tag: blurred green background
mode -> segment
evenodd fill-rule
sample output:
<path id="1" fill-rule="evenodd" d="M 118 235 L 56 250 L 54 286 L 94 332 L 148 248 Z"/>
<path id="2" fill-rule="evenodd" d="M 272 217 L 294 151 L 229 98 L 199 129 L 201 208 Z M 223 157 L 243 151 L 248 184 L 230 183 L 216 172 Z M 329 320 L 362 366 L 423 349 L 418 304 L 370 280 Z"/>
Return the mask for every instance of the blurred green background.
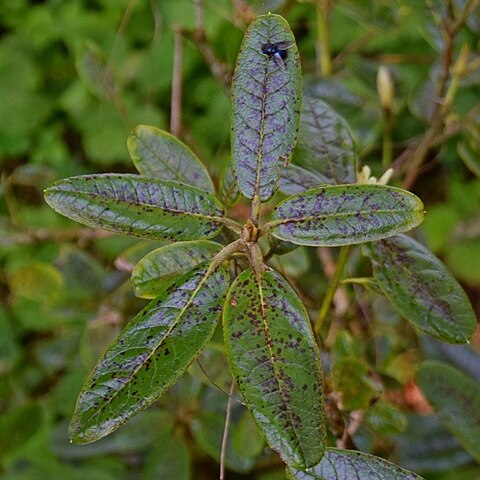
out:
<path id="1" fill-rule="evenodd" d="M 219 335 L 182 380 L 153 407 L 98 444 L 78 447 L 68 443 L 66 429 L 85 375 L 125 323 L 143 304 L 134 297 L 128 280 L 130 267 L 158 243 L 93 232 L 59 216 L 43 202 L 42 189 L 56 179 L 92 172 L 134 172 L 126 146 L 127 135 L 137 124 L 149 124 L 169 130 L 175 30 L 183 33 L 181 136 L 207 165 L 216 185 L 229 157 L 229 88 L 216 78 L 204 56 L 206 47 L 226 71 L 232 71 L 245 27 L 254 12 L 278 11 L 288 19 L 295 33 L 302 59 L 305 91 L 330 103 L 351 125 L 360 161 L 381 175 L 383 117 L 376 85 L 378 67 L 387 65 L 394 84 L 393 158 L 397 158 L 426 131 L 442 59 L 442 45 L 437 23 L 448 3 L 459 10 L 465 2 L 341 0 L 330 2 L 329 24 L 333 71 L 331 76 L 322 75 L 318 51 L 318 14 L 314 2 L 204 0 L 204 40 L 199 40 L 195 7 L 191 0 L 12 0 L 0 2 L 0 478 L 5 479 L 189 479 L 217 478 L 221 439 L 230 378 Z M 480 79 L 479 45 L 480 15 L 477 8 L 460 31 L 452 48 L 454 61 L 467 43 L 471 69 L 463 76 L 447 121 L 412 188 L 426 204 L 427 216 L 419 234 L 466 288 L 478 315 L 480 304 Z M 432 479 L 468 480 L 480 478 L 480 469 L 433 415 L 424 416 L 416 403 L 393 402 L 369 408 L 377 387 L 359 365 L 344 365 L 344 378 L 356 377 L 362 396 L 352 408 L 369 409 L 367 427 L 356 434 L 356 444 L 365 451 L 383 455 Z M 399 320 L 377 297 L 372 310 L 381 328 L 376 334 L 385 359 L 381 373 L 404 397 L 419 359 L 427 355 L 450 360 L 467 355 L 471 371 L 480 371 L 477 338 L 471 347 L 448 347 L 400 333 Z M 230 478 L 285 479 L 281 462 L 268 451 L 244 407 L 235 403 L 227 461 Z M 327 282 L 317 260 L 301 248 L 282 266 L 305 292 L 313 309 L 317 308 Z M 337 337 L 331 355 L 355 352 L 369 363 L 366 351 L 369 340 L 355 335 L 354 329 Z M 243 216 L 241 205 L 233 214 Z M 401 185 L 401 175 L 393 183 Z"/>

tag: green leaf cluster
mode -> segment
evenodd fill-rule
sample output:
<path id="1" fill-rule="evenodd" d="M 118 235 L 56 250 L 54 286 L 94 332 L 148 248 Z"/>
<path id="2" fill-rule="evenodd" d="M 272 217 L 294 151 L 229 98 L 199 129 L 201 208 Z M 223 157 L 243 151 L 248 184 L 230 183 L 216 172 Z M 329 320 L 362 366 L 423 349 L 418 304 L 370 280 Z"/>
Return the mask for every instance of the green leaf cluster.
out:
<path id="1" fill-rule="evenodd" d="M 254 17 L 260 2 L 249 1 L 246 11 L 228 1 L 205 2 L 204 33 L 190 2 L 49 2 L 36 5 L 24 0 L 1 7 L 0 70 L 4 96 L 0 113 L 0 163 L 3 167 L 0 195 L 0 309 L 0 476 L 7 478 L 199 478 L 217 478 L 217 462 L 237 475 L 260 480 L 294 478 L 420 479 L 417 472 L 432 480 L 475 478 L 479 473 L 478 366 L 475 313 L 469 301 L 477 292 L 478 176 L 475 160 L 479 146 L 475 112 L 476 54 L 465 49 L 468 68 L 461 73 L 462 45 L 473 44 L 477 27 L 474 14 L 464 18 L 451 49 L 452 63 L 443 93 L 439 88 L 449 15 L 459 19 L 470 2 L 457 2 L 451 9 L 402 0 L 395 8 L 385 2 L 263 2 L 264 13 L 280 9 L 291 22 L 274 13 Z M 173 24 L 183 50 L 183 124 L 178 138 L 167 132 L 168 102 L 174 43 Z M 363 165 L 370 164 L 376 174 L 390 165 L 391 155 L 398 155 L 391 187 L 386 174 L 377 181 Z M 375 91 L 377 69 L 387 63 L 394 82 Z M 425 138 L 430 142 L 421 162 L 435 170 L 410 168 Z M 408 190 L 422 175 L 430 181 L 415 184 L 416 196 Z M 428 211 L 423 229 L 405 235 L 422 223 Z M 457 279 L 468 284 L 467 294 Z"/>

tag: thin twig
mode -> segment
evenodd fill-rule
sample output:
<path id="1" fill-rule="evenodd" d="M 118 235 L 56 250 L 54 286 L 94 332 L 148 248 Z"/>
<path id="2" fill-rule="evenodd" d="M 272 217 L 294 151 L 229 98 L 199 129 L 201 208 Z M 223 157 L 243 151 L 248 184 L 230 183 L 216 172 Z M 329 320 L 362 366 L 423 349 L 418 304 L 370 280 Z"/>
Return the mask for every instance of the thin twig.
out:
<path id="1" fill-rule="evenodd" d="M 232 379 L 232 382 L 229 393 L 229 398 L 227 403 L 225 421 L 224 430 L 222 440 L 220 462 L 220 477 L 219 475 L 220 480 L 225 480 L 225 462 L 227 445 L 228 437 L 228 433 L 230 424 L 232 405 L 232 400 L 235 388 L 235 383 Z"/>
<path id="2" fill-rule="evenodd" d="M 318 44 L 317 46 L 318 50 L 319 62 L 318 62 L 320 74 L 325 77 L 330 76 L 332 72 L 332 63 L 330 45 L 330 31 L 329 27 L 331 4 L 331 0 L 321 0 L 316 7 L 317 21 L 317 40 Z"/>
<path id="3" fill-rule="evenodd" d="M 244 403 L 238 400 L 228 392 L 222 388 L 219 384 L 214 381 L 204 367 L 198 358 L 197 358 L 196 362 L 204 374 L 214 387 L 223 393 L 232 400 L 239 404 L 240 405 L 244 405 Z"/>
<path id="4" fill-rule="evenodd" d="M 183 36 L 179 28 L 174 28 L 174 56 L 173 67 L 172 82 L 171 105 L 170 132 L 176 136 L 180 136 L 182 127 L 181 125 L 182 113 L 182 77 L 183 55 Z"/>
<path id="5" fill-rule="evenodd" d="M 328 285 L 317 319 L 314 325 L 314 330 L 317 335 L 319 335 L 322 326 L 327 316 L 331 306 L 335 293 L 337 289 L 350 252 L 351 246 L 341 246 L 337 262 L 335 272 L 331 280 Z"/>
<path id="6" fill-rule="evenodd" d="M 204 13 L 202 0 L 194 0 L 193 4 L 195 16 L 195 31 L 183 30 L 184 36 L 193 42 L 209 67 L 215 79 L 221 84 L 228 89 L 230 88 L 231 78 L 231 73 L 229 67 L 218 59 L 210 44 L 208 43 L 205 32 Z"/>
<path id="7" fill-rule="evenodd" d="M 430 119 L 430 123 L 423 137 L 417 145 L 412 154 L 408 157 L 408 161 L 406 173 L 403 183 L 403 187 L 408 189 L 412 187 L 421 172 L 421 167 L 429 152 L 435 146 L 437 136 L 441 133 L 444 127 L 446 117 L 448 113 L 455 94 L 453 90 L 458 80 L 458 73 L 456 73 L 454 67 L 452 73 L 453 56 L 454 44 L 456 35 L 468 18 L 470 14 L 478 5 L 480 0 L 469 0 L 462 12 L 457 18 L 454 18 L 453 7 L 451 2 L 447 5 L 449 9 L 447 18 L 442 19 L 439 23 L 439 27 L 444 43 L 442 54 L 441 70 L 438 77 L 434 99 L 434 107 Z M 449 79 L 453 74 L 452 85 L 447 89 Z"/>
<path id="8" fill-rule="evenodd" d="M 374 38 L 377 36 L 375 32 L 371 31 L 368 31 L 360 37 L 353 41 L 349 44 L 337 55 L 333 58 L 332 63 L 332 70 L 339 70 L 346 58 L 362 49 L 365 46 Z"/>
<path id="9" fill-rule="evenodd" d="M 104 78 L 102 81 L 109 75 L 111 75 L 113 79 L 112 63 L 119 45 L 119 40 L 124 34 L 128 26 L 134 10 L 139 2 L 139 0 L 130 0 L 125 10 L 121 20 L 113 42 L 109 57 L 105 66 Z M 116 87 L 118 86 L 115 83 L 113 92 L 110 96 L 113 105 L 120 116 L 125 126 L 130 126 L 129 116 L 123 100 L 122 96 Z"/>
<path id="10" fill-rule="evenodd" d="M 157 43 L 160 36 L 162 24 L 162 19 L 153 1 L 154 0 L 150 0 L 150 6 L 154 20 L 154 31 L 151 42 L 153 46 Z"/>

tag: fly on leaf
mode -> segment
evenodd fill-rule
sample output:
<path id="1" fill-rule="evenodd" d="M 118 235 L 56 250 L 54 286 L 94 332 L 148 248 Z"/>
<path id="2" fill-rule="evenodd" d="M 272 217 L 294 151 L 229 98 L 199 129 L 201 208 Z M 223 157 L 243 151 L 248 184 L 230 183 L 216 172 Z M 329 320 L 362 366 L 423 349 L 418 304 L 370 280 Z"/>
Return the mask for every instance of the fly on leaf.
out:
<path id="1" fill-rule="evenodd" d="M 293 41 L 281 41 L 283 42 L 271 43 L 266 43 L 261 45 L 261 49 L 262 53 L 266 55 L 274 61 L 277 66 L 284 68 L 285 66 L 284 60 L 287 58 L 288 50 L 296 43 Z"/>

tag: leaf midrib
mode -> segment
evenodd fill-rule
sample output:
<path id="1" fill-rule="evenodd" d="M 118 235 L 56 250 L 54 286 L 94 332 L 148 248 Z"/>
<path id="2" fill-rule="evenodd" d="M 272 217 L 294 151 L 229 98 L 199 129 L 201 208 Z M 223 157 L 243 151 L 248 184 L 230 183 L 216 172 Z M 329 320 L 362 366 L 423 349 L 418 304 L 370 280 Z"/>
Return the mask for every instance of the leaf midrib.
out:
<path id="1" fill-rule="evenodd" d="M 302 448 L 300 440 L 295 427 L 295 423 L 293 419 L 291 410 L 283 392 L 281 382 L 277 371 L 274 352 L 271 346 L 272 341 L 268 324 L 266 317 L 266 305 L 264 300 L 262 280 L 264 279 L 263 274 L 254 274 L 254 276 L 257 281 L 262 315 L 262 321 L 266 338 L 266 345 L 268 349 L 270 362 L 274 371 L 276 382 L 277 380 L 278 389 L 282 402 L 285 407 L 290 419 L 290 422 L 298 448 L 302 456 L 302 459 L 305 460 L 306 456 Z"/>
<path id="2" fill-rule="evenodd" d="M 296 217 L 285 219 L 274 220 L 267 223 L 264 228 L 274 228 L 280 225 L 291 223 L 297 223 L 305 221 L 335 218 L 343 218 L 351 216 L 363 215 L 368 214 L 368 216 L 373 216 L 376 214 L 383 214 L 408 213 L 418 215 L 416 214 L 421 213 L 421 209 L 415 210 L 395 209 L 383 209 L 374 211 L 370 210 L 366 211 L 345 212 L 329 214 L 320 214 L 317 216 L 312 216 L 312 215 L 301 217 Z"/>
<path id="3" fill-rule="evenodd" d="M 105 202 L 114 202 L 116 205 L 121 204 L 128 207 L 133 205 L 141 207 L 158 209 L 158 210 L 175 215 L 186 215 L 198 218 L 205 218 L 213 220 L 219 223 L 224 223 L 224 218 L 216 215 L 211 215 L 203 213 L 199 213 L 167 207 L 162 207 L 156 204 L 152 204 L 141 202 L 130 202 L 125 200 L 102 196 L 94 193 L 88 192 L 65 191 L 60 189 L 56 190 L 50 187 L 49 192 L 65 195 L 70 195 L 77 199 L 81 197 L 93 199 L 99 199 Z"/>

